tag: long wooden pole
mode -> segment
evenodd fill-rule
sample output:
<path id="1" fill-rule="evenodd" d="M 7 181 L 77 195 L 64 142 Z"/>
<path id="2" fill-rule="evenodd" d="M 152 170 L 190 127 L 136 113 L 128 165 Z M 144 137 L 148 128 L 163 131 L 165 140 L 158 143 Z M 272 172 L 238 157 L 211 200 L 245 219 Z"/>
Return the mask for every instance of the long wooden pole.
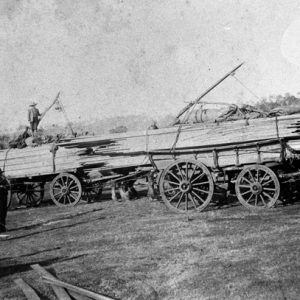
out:
<path id="1" fill-rule="evenodd" d="M 52 285 L 58 286 L 66 289 L 71 290 L 82 295 L 84 295 L 92 299 L 97 300 L 112 300 L 114 299 L 100 294 L 98 294 L 93 292 L 76 286 L 70 284 L 56 279 L 51 278 L 53 277 L 43 276 L 43 280 L 48 283 Z"/>
<path id="2" fill-rule="evenodd" d="M 45 109 L 45 110 L 41 115 L 39 120 L 39 124 L 40 123 L 48 111 L 52 108 L 59 98 L 60 94 L 60 90 L 54 100 L 49 107 Z"/>
<path id="3" fill-rule="evenodd" d="M 236 70 L 240 68 L 244 63 L 239 64 L 239 65 L 229 72 L 219 80 L 213 85 L 210 87 L 203 93 L 194 101 L 191 102 L 179 112 L 174 121 L 175 122 L 188 110 L 194 105 L 199 103 L 201 100 L 203 98 L 216 87 L 228 77 L 233 74 Z"/>

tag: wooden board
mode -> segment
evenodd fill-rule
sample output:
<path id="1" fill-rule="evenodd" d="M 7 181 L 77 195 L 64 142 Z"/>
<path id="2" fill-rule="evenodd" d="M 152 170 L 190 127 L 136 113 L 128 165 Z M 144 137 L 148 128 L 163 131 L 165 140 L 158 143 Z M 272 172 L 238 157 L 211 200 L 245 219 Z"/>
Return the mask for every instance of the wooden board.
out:
<path id="1" fill-rule="evenodd" d="M 63 289 L 65 288 L 55 285 L 52 286 L 54 292 L 58 298 L 60 300 L 71 300 L 71 298 L 68 293 Z M 45 269 L 38 264 L 34 264 L 36 265 L 31 265 L 31 268 L 36 271 L 41 276 L 46 276 L 49 278 L 56 279 L 54 276 Z"/>
<path id="2" fill-rule="evenodd" d="M 22 278 L 17 278 L 19 279 L 15 279 L 14 281 L 22 290 L 28 300 L 40 300 L 40 298 L 32 287 L 27 284 Z"/>

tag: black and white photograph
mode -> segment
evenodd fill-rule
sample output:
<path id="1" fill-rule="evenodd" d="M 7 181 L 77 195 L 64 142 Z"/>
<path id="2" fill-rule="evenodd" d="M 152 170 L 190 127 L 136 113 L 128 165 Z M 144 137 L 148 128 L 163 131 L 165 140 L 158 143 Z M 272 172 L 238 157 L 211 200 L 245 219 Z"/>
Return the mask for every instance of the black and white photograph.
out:
<path id="1" fill-rule="evenodd" d="M 292 300 L 300 298 L 300 1 L 293 0 L 0 0 L 0 300 L 212 300 L 227 299 Z"/>

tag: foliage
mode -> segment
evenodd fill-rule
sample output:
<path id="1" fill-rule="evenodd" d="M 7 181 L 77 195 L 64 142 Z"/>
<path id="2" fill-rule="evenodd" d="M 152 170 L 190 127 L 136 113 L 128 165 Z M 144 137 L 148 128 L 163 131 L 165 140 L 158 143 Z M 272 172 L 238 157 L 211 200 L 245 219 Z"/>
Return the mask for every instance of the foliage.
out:
<path id="1" fill-rule="evenodd" d="M 116 126 L 118 127 L 109 130 L 109 133 L 123 133 L 127 132 L 127 127 L 122 125 L 120 126 Z"/>
<path id="2" fill-rule="evenodd" d="M 286 95 L 270 95 L 269 97 L 265 97 L 260 100 L 260 101 L 256 103 L 256 107 L 264 111 L 269 111 L 277 107 L 295 106 L 299 106 L 300 104 L 300 99 L 295 96 L 288 93 L 284 94 Z"/>

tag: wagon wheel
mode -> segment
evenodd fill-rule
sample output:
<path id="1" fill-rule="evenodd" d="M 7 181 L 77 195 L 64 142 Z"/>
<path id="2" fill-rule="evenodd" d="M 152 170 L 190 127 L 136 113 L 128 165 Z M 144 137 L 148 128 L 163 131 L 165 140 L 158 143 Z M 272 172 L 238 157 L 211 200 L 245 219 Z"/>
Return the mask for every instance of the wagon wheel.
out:
<path id="1" fill-rule="evenodd" d="M 77 204 L 80 200 L 82 195 L 82 187 L 80 182 L 77 177 L 72 174 L 68 173 L 61 173 L 54 178 L 50 184 L 50 194 L 51 198 L 56 205 L 60 207 L 67 206 L 73 206 Z"/>
<path id="2" fill-rule="evenodd" d="M 210 172 L 207 167 L 198 161 L 183 159 L 174 162 L 167 167 L 162 174 L 160 179 L 159 186 L 160 193 L 164 202 L 172 211 L 184 213 L 190 211 L 201 211 L 208 205 L 212 198 L 214 189 L 213 179 Z"/>
<path id="3" fill-rule="evenodd" d="M 238 176 L 235 185 L 235 189 L 237 197 L 241 204 L 246 207 L 252 209 L 256 209 L 269 208 L 273 206 L 276 202 L 279 196 L 280 192 L 280 184 L 278 179 L 275 173 L 269 168 L 260 164 L 255 166 L 249 166 L 243 169 Z"/>
<path id="4" fill-rule="evenodd" d="M 16 196 L 19 203 L 19 204 L 23 204 L 29 207 L 35 206 L 39 206 L 44 197 L 44 183 L 33 183 L 35 182 L 27 184 L 21 185 L 20 185 L 16 192 Z"/>
<path id="5" fill-rule="evenodd" d="M 103 189 L 102 183 L 88 183 L 83 190 L 81 200 L 88 202 L 93 202 L 97 200 L 101 197 Z"/>

